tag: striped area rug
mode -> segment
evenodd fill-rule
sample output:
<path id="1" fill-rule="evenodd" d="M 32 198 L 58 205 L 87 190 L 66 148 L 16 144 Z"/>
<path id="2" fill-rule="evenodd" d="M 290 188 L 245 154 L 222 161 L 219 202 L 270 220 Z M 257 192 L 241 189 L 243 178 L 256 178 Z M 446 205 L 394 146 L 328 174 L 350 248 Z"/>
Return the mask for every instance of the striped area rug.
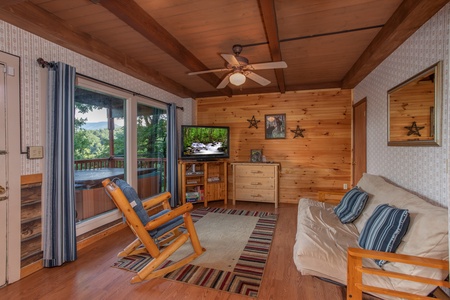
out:
<path id="1" fill-rule="evenodd" d="M 258 220 L 239 258 L 232 272 L 213 268 L 209 268 L 195 265 L 195 261 L 179 269 L 165 275 L 165 278 L 199 286 L 240 294 L 253 297 L 257 297 L 273 237 L 277 219 L 277 215 L 272 213 L 251 211 L 216 208 L 199 208 L 192 212 L 193 221 L 196 222 L 209 213 L 225 214 L 258 217 Z M 137 272 L 152 259 L 149 255 L 135 255 L 119 259 L 113 266 L 119 268 Z M 161 267 L 166 266 L 172 262 L 168 260 Z"/>

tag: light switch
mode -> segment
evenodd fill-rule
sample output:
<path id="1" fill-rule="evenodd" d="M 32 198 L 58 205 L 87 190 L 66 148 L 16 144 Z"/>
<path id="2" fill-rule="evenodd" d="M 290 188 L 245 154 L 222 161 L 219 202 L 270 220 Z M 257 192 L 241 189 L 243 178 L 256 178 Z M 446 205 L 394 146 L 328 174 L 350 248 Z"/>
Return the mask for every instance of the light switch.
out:
<path id="1" fill-rule="evenodd" d="M 43 157 L 43 146 L 30 146 L 28 147 L 27 148 L 27 158 L 30 159 L 42 159 Z"/>

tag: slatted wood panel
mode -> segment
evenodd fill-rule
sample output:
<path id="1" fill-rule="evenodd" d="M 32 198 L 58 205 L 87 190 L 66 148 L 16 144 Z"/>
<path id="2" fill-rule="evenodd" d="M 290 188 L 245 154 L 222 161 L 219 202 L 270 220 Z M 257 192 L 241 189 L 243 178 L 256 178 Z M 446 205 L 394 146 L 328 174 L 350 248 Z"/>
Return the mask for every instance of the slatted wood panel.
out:
<path id="1" fill-rule="evenodd" d="M 284 94 L 267 94 L 235 97 L 231 98 L 223 97 L 197 99 L 197 123 L 205 125 L 223 125 L 230 126 L 230 162 L 249 161 L 251 149 L 262 149 L 268 161 L 281 162 L 280 191 L 280 203 L 297 203 L 300 197 L 307 197 L 316 198 L 317 191 L 342 189 L 344 182 L 350 185 L 351 167 L 351 90 L 329 90 L 302 92 L 291 92 Z M 269 114 L 281 114 L 286 113 L 286 139 L 265 139 L 264 128 L 264 115 Z M 290 130 L 294 130 L 298 125 L 304 130 L 304 138 L 300 137 L 293 139 L 294 135 Z M 254 116 L 259 121 L 258 128 L 249 128 L 248 120 Z"/>
<path id="2" fill-rule="evenodd" d="M 42 258 L 42 248 L 41 244 L 42 232 L 42 174 L 34 174 L 32 175 L 24 175 L 21 179 L 21 267 L 26 266 Z"/>
<path id="3" fill-rule="evenodd" d="M 276 0 L 275 4 L 277 11 L 277 16 L 281 21 L 279 27 L 280 39 L 287 39 L 302 36 L 308 36 L 320 33 L 328 33 L 373 26 L 384 24 L 399 5 L 402 0 L 345 0 L 337 1 L 333 0 L 311 1 L 290 1 Z M 365 18 L 359 18 L 356 16 L 364 14 Z"/>
<path id="4" fill-rule="evenodd" d="M 162 1 L 136 0 L 118 10 L 110 9 L 115 4 L 126 2 L 118 0 L 100 1 L 76 0 L 32 0 L 28 1 L 4 0 L 0 5 L 0 18 L 17 26 L 102 63 L 182 97 L 198 97 L 221 96 L 224 90 L 215 89 L 224 73 L 187 76 L 188 72 L 204 68 L 197 61 L 209 68 L 222 68 L 225 64 L 219 53 L 230 53 L 233 44 L 242 44 L 245 48 L 241 55 L 248 58 L 251 63 L 285 60 L 289 68 L 276 71 L 276 78 L 274 70 L 258 70 L 257 73 L 271 81 L 270 85 L 263 87 L 249 79 L 242 87 L 228 86 L 225 91 L 227 95 L 249 94 L 337 87 L 352 88 L 406 39 L 450 0 L 342 0 L 276 1 L 216 0 L 190 0 Z M 162 26 L 152 30 L 146 14 Z M 157 32 L 157 40 L 150 38 L 149 31 Z M 180 44 L 174 48 L 170 45 L 175 41 Z M 125 8 L 137 5 L 127 13 Z M 139 14 L 139 6 L 145 14 Z"/>
<path id="5" fill-rule="evenodd" d="M 281 47 L 283 54 L 283 58 L 288 63 L 288 67 L 283 71 L 286 76 L 286 85 L 293 87 L 299 82 L 307 84 L 335 82 L 339 82 L 346 73 L 380 30 L 379 28 L 368 30 L 344 33 L 330 36 L 324 36 L 311 39 L 303 39 L 292 41 L 288 43 L 281 43 Z M 358 41 L 357 45 L 352 41 Z"/>

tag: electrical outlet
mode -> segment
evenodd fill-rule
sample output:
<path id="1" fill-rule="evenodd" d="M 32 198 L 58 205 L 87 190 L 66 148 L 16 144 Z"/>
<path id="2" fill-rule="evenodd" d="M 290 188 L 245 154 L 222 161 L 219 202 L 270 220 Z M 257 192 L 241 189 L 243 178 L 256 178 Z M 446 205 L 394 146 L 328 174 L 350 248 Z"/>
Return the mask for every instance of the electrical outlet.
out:
<path id="1" fill-rule="evenodd" d="M 346 190 L 348 189 L 348 185 L 346 184 L 347 183 L 343 184 L 343 189 Z"/>
<path id="2" fill-rule="evenodd" d="M 43 157 L 43 146 L 30 146 L 28 147 L 27 148 L 27 158 L 30 159 L 42 159 Z"/>

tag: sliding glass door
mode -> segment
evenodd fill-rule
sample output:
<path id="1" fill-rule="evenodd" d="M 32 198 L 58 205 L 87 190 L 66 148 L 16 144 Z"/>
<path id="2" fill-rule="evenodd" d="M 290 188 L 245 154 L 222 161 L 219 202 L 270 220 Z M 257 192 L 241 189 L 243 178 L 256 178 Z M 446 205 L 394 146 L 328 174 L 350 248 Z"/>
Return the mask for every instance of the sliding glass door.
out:
<path id="1" fill-rule="evenodd" d="M 115 209 L 115 205 L 104 191 L 102 184 L 102 179 L 114 177 L 125 179 L 125 143 L 126 139 L 124 121 L 125 99 L 112 95 L 78 86 L 75 90 L 75 101 L 74 168 L 77 223 Z"/>
<path id="2" fill-rule="evenodd" d="M 146 104 L 142 103 L 138 103 L 137 108 L 137 163 L 138 193 L 141 199 L 144 199 L 162 192 L 166 190 L 166 177 L 167 123 L 167 110 Z"/>
<path id="3" fill-rule="evenodd" d="M 121 217 L 112 201 L 106 194 L 102 186 L 102 181 L 107 178 L 111 179 L 118 178 L 124 179 L 137 190 L 140 197 L 144 199 L 162 192 L 166 190 L 166 170 L 167 114 L 165 105 L 143 98 L 119 89 L 81 78 L 79 78 L 75 98 L 75 162 L 74 160 L 77 217 L 77 236 L 84 233 L 117 220 Z"/>

